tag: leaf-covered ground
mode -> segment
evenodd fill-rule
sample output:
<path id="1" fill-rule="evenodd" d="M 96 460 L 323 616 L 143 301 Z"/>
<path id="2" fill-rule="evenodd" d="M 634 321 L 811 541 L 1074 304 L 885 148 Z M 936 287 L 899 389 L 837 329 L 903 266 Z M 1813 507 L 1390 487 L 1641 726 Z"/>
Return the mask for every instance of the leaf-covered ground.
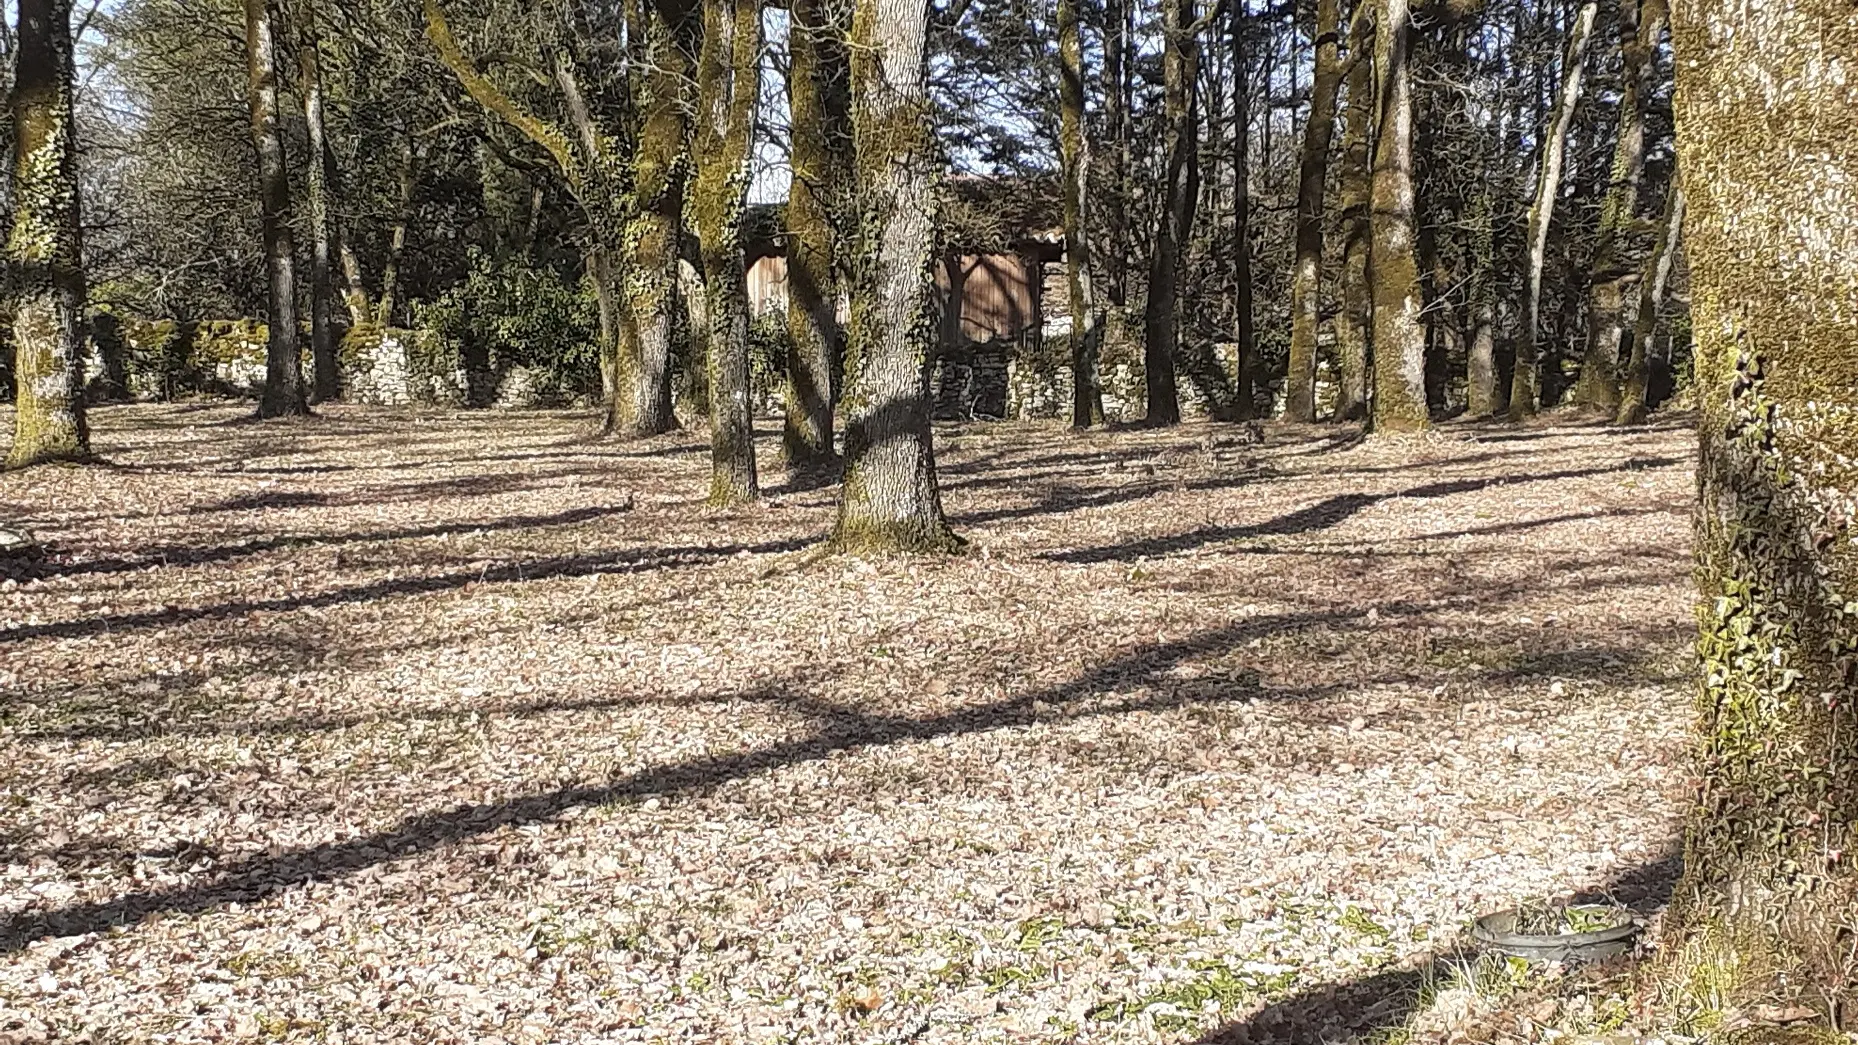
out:
<path id="1" fill-rule="evenodd" d="M 396 412 L 335 407 L 313 422 L 257 425 L 236 405 L 111 407 L 93 419 L 106 465 L 0 475 L 0 525 L 24 525 L 46 548 L 0 584 L 0 1027 L 20 1040 L 417 1042 L 830 1041 L 853 1042 L 1315 1040 L 1402 1021 L 1407 969 L 1461 945 L 1469 916 L 1521 899 L 1654 885 L 1667 872 L 1686 780 L 1690 438 L 1684 429 L 1462 428 L 1404 440 L 1280 426 L 1255 446 L 1229 426 L 1076 435 L 1052 424 L 966 425 L 937 433 L 946 501 L 969 552 L 952 560 L 849 560 L 821 554 L 834 491 L 776 492 L 764 506 L 720 515 L 702 510 L 708 451 L 695 434 L 629 444 L 587 441 L 585 415 Z"/>

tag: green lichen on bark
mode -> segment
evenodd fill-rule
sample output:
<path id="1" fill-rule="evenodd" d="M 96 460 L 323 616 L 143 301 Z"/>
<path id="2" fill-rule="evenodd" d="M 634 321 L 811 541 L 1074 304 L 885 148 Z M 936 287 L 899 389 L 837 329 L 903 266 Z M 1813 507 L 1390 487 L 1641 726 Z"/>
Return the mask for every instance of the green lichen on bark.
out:
<path id="1" fill-rule="evenodd" d="M 24 0 L 20 5 L 16 80 L 11 103 L 16 138 L 12 190 L 13 215 L 6 242 L 6 266 L 12 299 L 17 393 L 13 441 L 6 461 L 10 468 L 50 461 L 84 459 L 90 454 L 83 390 L 83 329 L 86 289 L 81 257 L 80 203 L 73 115 L 73 63 L 69 0 Z"/>
<path id="2" fill-rule="evenodd" d="M 848 206 L 847 170 L 850 164 L 849 61 L 845 46 L 845 27 L 834 20 L 837 5 L 827 0 L 794 0 L 789 40 L 790 66 L 788 78 L 792 180 L 786 209 L 789 347 L 783 430 L 783 453 L 791 477 L 804 483 L 821 482 L 838 467 L 833 443 L 834 367 L 842 352 L 843 336 L 838 317 L 838 239 Z"/>
<path id="3" fill-rule="evenodd" d="M 911 0 L 858 0 L 852 25 L 852 60 L 856 197 L 862 205 L 851 265 L 852 308 L 845 362 L 845 471 L 832 545 L 847 551 L 946 551 L 960 543 L 947 528 L 936 481 L 928 397 L 928 359 L 934 333 L 931 299 L 938 187 L 925 84 L 926 7 Z"/>
<path id="4" fill-rule="evenodd" d="M 750 391 L 748 332 L 749 321 L 741 238 L 750 172 L 750 134 L 758 92 L 757 65 L 761 35 L 759 4 L 753 0 L 710 0 L 704 4 L 702 45 L 697 66 L 696 172 L 688 200 L 691 224 L 698 236 L 706 304 L 712 461 L 709 502 L 717 507 L 747 502 L 759 497 Z"/>
<path id="5" fill-rule="evenodd" d="M 1858 911 L 1858 747 L 1851 704 L 1858 696 L 1858 209 L 1858 12 L 1841 0 L 1702 0 L 1674 9 L 1679 157 L 1683 165 L 1702 441 L 1696 547 L 1701 594 L 1698 744 L 1702 784 L 1687 832 L 1685 871 L 1670 920 L 1668 983 L 1678 985 L 1716 977 L 1728 1004 L 1767 999 L 1812 1006 L 1836 1021 L 1858 1004 L 1854 911 Z"/>

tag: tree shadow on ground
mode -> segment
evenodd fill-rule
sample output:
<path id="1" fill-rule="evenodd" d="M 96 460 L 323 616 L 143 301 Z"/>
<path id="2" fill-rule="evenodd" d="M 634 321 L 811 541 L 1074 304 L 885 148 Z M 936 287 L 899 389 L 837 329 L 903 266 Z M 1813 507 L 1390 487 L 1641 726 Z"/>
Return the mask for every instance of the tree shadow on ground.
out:
<path id="1" fill-rule="evenodd" d="M 1316 985 L 1267 1006 L 1251 1016 L 1222 1027 L 1198 1039 L 1195 1045 L 1326 1045 L 1358 1039 L 1374 1039 L 1406 1025 L 1426 1002 L 1428 986 L 1447 980 L 1453 968 L 1473 959 L 1477 952 L 1470 944 L 1461 942 L 1410 964 L 1346 982 Z M 1682 867 L 1681 853 L 1675 843 L 1653 860 L 1620 869 L 1604 886 L 1559 897 L 1559 903 L 1615 902 L 1644 915 L 1668 903 Z"/>
<path id="2" fill-rule="evenodd" d="M 77 638 L 132 628 L 159 627 L 259 613 L 278 613 L 359 603 L 393 596 L 426 594 L 464 588 L 470 585 L 690 568 L 742 555 L 773 554 L 797 551 L 817 543 L 818 538 L 795 538 L 754 544 L 700 545 L 624 549 L 593 554 L 535 559 L 425 576 L 388 579 L 308 594 L 106 615 L 0 629 L 0 644 L 38 638 Z"/>
<path id="3" fill-rule="evenodd" d="M 703 703 L 775 704 L 812 724 L 803 734 L 753 750 L 710 754 L 646 768 L 602 782 L 588 782 L 501 800 L 466 803 L 408 816 L 391 828 L 367 835 L 292 850 L 242 854 L 199 872 L 195 881 L 175 887 L 146 889 L 106 901 L 77 904 L 54 910 L 19 912 L 0 922 L 0 951 L 18 950 L 37 937 L 104 931 L 160 913 L 198 913 L 236 902 L 248 902 L 304 880 L 343 878 L 370 867 L 512 826 L 553 820 L 571 808 L 624 802 L 650 795 L 672 800 L 701 796 L 732 781 L 871 748 L 989 732 L 1040 723 L 1170 710 L 1190 705 L 1260 700 L 1290 704 L 1322 699 L 1364 682 L 1356 678 L 1305 688 L 1277 688 L 1224 676 L 1187 678 L 1178 671 L 1276 636 L 1319 628 L 1351 633 L 1347 640 L 1358 644 L 1374 633 L 1394 633 L 1429 614 L 1505 602 L 1540 583 L 1527 576 L 1427 601 L 1382 605 L 1374 616 L 1364 610 L 1327 609 L 1250 617 L 1173 641 L 1150 643 L 1105 660 L 1064 682 L 926 717 L 889 713 L 866 704 L 846 706 L 809 695 L 819 690 L 820 678 L 789 675 L 760 683 L 747 691 L 701 699 Z M 624 697 L 558 708 L 583 711 L 633 699 Z M 1589 582 L 1600 587 L 1622 582 L 1611 578 Z"/>
<path id="4" fill-rule="evenodd" d="M 1052 561 L 1080 564 L 1126 561 L 1183 552 L 1211 544 L 1264 536 L 1293 536 L 1334 527 L 1364 509 L 1386 500 L 1432 498 L 1468 493 L 1515 482 L 1542 482 L 1587 477 L 1616 471 L 1658 467 L 1680 463 L 1673 458 L 1640 459 L 1619 465 L 1513 477 L 1484 477 L 1438 482 L 1387 493 L 1355 493 L 1339 495 L 1262 523 L 1233 526 L 1206 526 L 1185 533 L 1140 539 L 1104 546 L 1049 553 L 1043 557 Z"/>
<path id="5" fill-rule="evenodd" d="M 204 547 L 181 545 L 154 548 L 135 556 L 61 561 L 56 555 L 0 567 L 0 573 L 22 581 L 128 572 L 160 567 L 187 567 L 221 562 L 280 549 L 334 546 L 449 536 L 480 532 L 510 531 L 579 524 L 631 511 L 631 505 L 581 507 L 552 514 L 465 521 L 389 530 L 318 534 L 290 534 L 255 538 L 231 544 Z M 0 640 L 6 640 L 8 633 L 0 632 Z"/>

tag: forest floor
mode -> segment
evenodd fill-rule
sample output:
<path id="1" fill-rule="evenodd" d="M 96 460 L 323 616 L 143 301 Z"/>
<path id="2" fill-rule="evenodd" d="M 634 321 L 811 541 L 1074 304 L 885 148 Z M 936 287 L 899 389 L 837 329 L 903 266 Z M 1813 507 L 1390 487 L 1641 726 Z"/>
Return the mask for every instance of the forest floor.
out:
<path id="1" fill-rule="evenodd" d="M 108 465 L 0 474 L 0 524 L 28 527 L 46 549 L 0 583 L 0 1039 L 389 1042 L 850 1041 L 1320 1041 L 1397 1028 L 1463 945 L 1469 917 L 1530 898 L 1613 891 L 1653 907 L 1668 883 L 1688 772 L 1691 434 L 1680 422 L 1642 430 L 1455 426 L 1417 438 L 1274 425 L 1259 446 L 1227 426 L 1074 434 L 1054 424 L 976 424 L 937 431 L 946 506 L 969 548 L 960 558 L 853 560 L 823 554 L 835 491 L 778 491 L 752 510 L 706 511 L 707 446 L 693 433 L 636 443 L 588 442 L 586 414 L 415 413 L 331 406 L 315 421 L 257 425 L 234 403 L 98 409 L 95 442 Z"/>

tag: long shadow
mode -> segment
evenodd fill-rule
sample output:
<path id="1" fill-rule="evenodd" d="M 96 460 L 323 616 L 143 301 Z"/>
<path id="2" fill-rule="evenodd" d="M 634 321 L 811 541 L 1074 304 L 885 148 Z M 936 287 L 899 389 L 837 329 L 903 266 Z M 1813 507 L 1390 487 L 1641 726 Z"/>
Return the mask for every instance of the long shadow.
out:
<path id="1" fill-rule="evenodd" d="M 1071 489 L 1050 491 L 1038 501 L 1018 507 L 963 513 L 951 516 L 951 522 L 965 526 L 975 526 L 991 522 L 1046 515 L 1056 515 L 1084 509 L 1127 503 L 1174 491 L 1204 491 L 1244 486 L 1252 477 L 1248 475 L 1222 479 L 1199 480 L 1181 483 L 1171 482 L 1151 482 L 1092 493 Z"/>
<path id="2" fill-rule="evenodd" d="M 1112 545 L 1046 554 L 1045 559 L 1076 564 L 1089 564 L 1170 555 L 1211 544 L 1264 536 L 1290 536 L 1333 527 L 1371 505 L 1387 500 L 1435 498 L 1477 491 L 1510 483 L 1545 482 L 1593 476 L 1622 470 L 1657 467 L 1678 463 L 1674 458 L 1636 459 L 1617 466 L 1572 470 L 1521 477 L 1492 477 L 1438 482 L 1389 493 L 1336 495 L 1319 503 L 1261 523 L 1236 526 L 1209 526 L 1179 534 L 1134 540 Z"/>
<path id="3" fill-rule="evenodd" d="M 321 608 L 365 602 L 392 596 L 417 595 L 463 588 L 471 584 L 537 580 L 598 574 L 630 574 L 660 570 L 690 568 L 744 554 L 774 554 L 799 550 L 817 542 L 818 538 L 796 538 L 751 545 L 695 545 L 653 549 L 628 549 L 597 554 L 548 558 L 427 576 L 387 580 L 306 595 L 222 603 L 196 607 L 121 614 L 0 629 L 0 643 L 40 638 L 76 638 L 139 627 L 166 626 L 266 612 L 282 613 L 305 608 Z"/>
<path id="4" fill-rule="evenodd" d="M 391 829 L 344 841 L 325 843 L 277 854 L 254 854 L 234 860 L 197 884 L 141 891 L 106 902 L 76 904 L 52 911 L 17 913 L 0 923 L 0 952 L 14 952 L 42 935 L 75 935 L 102 931 L 161 912 L 196 913 L 234 902 L 246 902 L 306 880 L 340 878 L 381 863 L 515 825 L 551 820 L 570 807 L 606 804 L 648 794 L 670 798 L 699 795 L 727 782 L 868 747 L 979 733 L 1029 724 L 1048 714 L 1040 705 L 1064 706 L 1093 695 L 1167 677 L 1174 667 L 1196 656 L 1288 630 L 1357 619 L 1354 614 L 1330 610 L 1255 618 L 1178 641 L 1146 647 L 1103 663 L 1070 682 L 979 707 L 923 718 L 868 713 L 814 701 L 781 682 L 769 683 L 733 699 L 784 704 L 813 716 L 820 724 L 810 735 L 751 751 L 700 757 L 635 772 L 606 783 L 575 786 L 494 802 L 468 803 L 407 818 Z M 1077 710 L 1079 718 L 1117 715 L 1207 700 L 1209 694 L 1157 685 L 1157 695 Z M 1224 699 L 1245 699 L 1261 695 L 1260 691 L 1232 689 Z"/>
<path id="5" fill-rule="evenodd" d="M 671 798 L 699 795 L 730 781 L 867 748 L 1018 727 L 1053 717 L 1083 719 L 1167 709 L 1194 703 L 1246 700 L 1298 703 L 1333 695 L 1332 687 L 1287 690 L 1221 680 L 1204 685 L 1183 685 L 1175 668 L 1267 637 L 1312 628 L 1351 628 L 1371 621 L 1364 611 L 1330 609 L 1255 617 L 1168 642 L 1146 645 L 1097 664 L 1070 681 L 976 707 L 963 707 L 925 718 L 871 712 L 809 698 L 819 679 L 788 676 L 737 694 L 705 699 L 704 703 L 735 701 L 781 705 L 816 724 L 807 735 L 750 751 L 704 756 L 647 768 L 604 783 L 578 785 L 494 802 L 468 803 L 408 817 L 394 827 L 366 836 L 273 854 L 251 854 L 229 862 L 196 884 L 132 893 L 110 901 L 79 904 L 52 911 L 18 913 L 0 923 L 0 951 L 18 950 L 37 936 L 93 933 L 161 912 L 192 913 L 256 898 L 304 880 L 340 878 L 374 865 L 514 825 L 551 820 L 570 807 L 605 804 L 648 794 Z M 1509 596 L 1537 583 L 1532 577 L 1424 602 L 1405 602 L 1380 606 L 1377 629 L 1401 627 L 1404 620 Z M 1133 689 L 1149 692 L 1109 702 L 1090 700 Z"/>
<path id="6" fill-rule="evenodd" d="M 202 547 L 181 545 L 153 549 L 140 555 L 65 562 L 47 558 L 26 563 L 14 568 L 12 574 L 21 580 L 130 572 L 159 567 L 188 567 L 224 561 L 283 548 L 298 548 L 418 539 L 486 531 L 506 531 L 572 525 L 631 511 L 629 506 L 589 506 L 546 515 L 505 517 L 498 519 L 458 522 L 389 530 L 326 534 L 275 535 L 225 545 Z"/>
<path id="7" fill-rule="evenodd" d="M 1475 951 L 1462 944 L 1432 954 L 1417 964 L 1375 973 L 1349 982 L 1313 985 L 1266 1007 L 1246 1019 L 1222 1027 L 1198 1039 L 1195 1045 L 1324 1045 L 1367 1037 L 1404 1026 L 1425 1002 L 1425 986 L 1445 979 L 1451 967 L 1471 959 Z M 1674 845 L 1657 858 L 1619 870 L 1605 885 L 1561 898 L 1566 903 L 1616 902 L 1646 914 L 1669 901 L 1681 870 L 1682 856 Z"/>

